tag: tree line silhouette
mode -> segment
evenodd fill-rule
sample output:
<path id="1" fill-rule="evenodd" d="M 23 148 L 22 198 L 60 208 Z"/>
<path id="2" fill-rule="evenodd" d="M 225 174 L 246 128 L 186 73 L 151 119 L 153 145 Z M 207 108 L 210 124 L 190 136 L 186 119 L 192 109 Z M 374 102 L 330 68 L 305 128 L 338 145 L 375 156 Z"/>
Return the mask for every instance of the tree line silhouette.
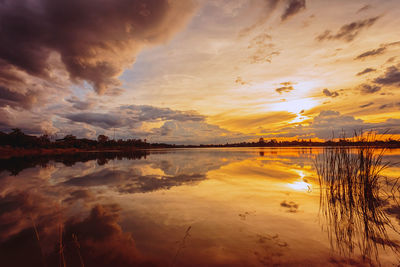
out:
<path id="1" fill-rule="evenodd" d="M 200 145 L 200 147 L 264 147 L 318 147 L 351 146 L 365 146 L 365 145 L 377 147 L 396 148 L 400 148 L 400 140 L 396 140 L 391 138 L 385 140 L 381 140 L 365 138 L 347 138 L 343 137 L 336 140 L 317 141 L 313 141 L 310 139 L 306 140 L 304 139 L 288 141 L 279 141 L 275 139 L 271 139 L 268 141 L 264 140 L 264 138 L 260 138 L 258 142 L 245 142 L 230 144 L 229 143 L 222 145 Z"/>
<path id="2" fill-rule="evenodd" d="M 140 139 L 130 139 L 122 140 L 124 139 L 113 140 L 104 135 L 99 135 L 96 140 L 85 138 L 78 138 L 71 133 L 60 139 L 51 140 L 49 135 L 45 134 L 40 136 L 34 136 L 23 133 L 19 128 L 15 128 L 9 133 L 0 132 L 0 146 L 8 146 L 16 148 L 49 148 L 47 149 L 56 148 L 66 148 L 89 149 L 97 149 L 101 148 L 108 149 L 129 148 L 134 147 L 139 148 L 160 147 L 171 146 L 166 144 L 158 144 L 156 143 L 152 144 Z"/>
<path id="3" fill-rule="evenodd" d="M 77 138 L 76 136 L 69 134 L 60 139 L 51 140 L 49 136 L 45 134 L 40 136 L 36 136 L 25 134 L 19 128 L 15 128 L 9 133 L 0 132 L 0 147 L 5 147 L 29 149 L 42 148 L 46 149 L 71 148 L 88 150 L 93 149 L 121 149 L 121 150 L 133 148 L 184 148 L 207 147 L 315 147 L 338 146 L 362 146 L 366 145 L 379 147 L 400 148 L 400 141 L 394 139 L 380 140 L 374 139 L 372 140 L 360 138 L 340 138 L 337 140 L 318 141 L 306 140 L 280 141 L 273 139 L 267 141 L 262 138 L 257 142 L 245 142 L 237 143 L 215 144 L 185 145 L 180 145 L 160 143 L 150 143 L 145 140 L 137 139 L 121 139 L 115 140 L 100 134 L 96 140 L 85 138 Z"/>

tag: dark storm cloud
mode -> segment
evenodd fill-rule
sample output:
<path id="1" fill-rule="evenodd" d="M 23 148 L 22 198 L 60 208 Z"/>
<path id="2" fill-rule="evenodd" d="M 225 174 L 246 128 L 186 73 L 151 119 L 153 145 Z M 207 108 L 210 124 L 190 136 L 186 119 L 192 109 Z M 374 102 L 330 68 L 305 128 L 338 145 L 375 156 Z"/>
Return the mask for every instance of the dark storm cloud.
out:
<path id="1" fill-rule="evenodd" d="M 362 71 L 358 73 L 357 72 L 357 76 L 360 76 L 371 72 L 375 72 L 377 70 L 372 68 L 371 68 L 367 68 Z"/>
<path id="2" fill-rule="evenodd" d="M 372 94 L 381 90 L 381 87 L 379 86 L 366 84 L 362 84 L 361 86 L 360 84 L 360 90 L 362 94 Z"/>
<path id="3" fill-rule="evenodd" d="M 38 98 L 39 95 L 40 94 L 32 90 L 28 90 L 26 93 L 22 93 L 14 91 L 0 85 L 0 107 L 9 106 L 16 108 L 21 107 L 26 109 L 30 109 L 36 102 Z"/>
<path id="4" fill-rule="evenodd" d="M 323 94 L 326 96 L 334 98 L 340 95 L 339 94 L 337 91 L 330 91 L 330 90 L 326 88 L 323 90 Z"/>
<path id="5" fill-rule="evenodd" d="M 383 85 L 395 85 L 400 83 L 400 73 L 399 66 L 392 66 L 387 68 L 385 73 L 381 76 L 376 78 L 374 81 L 375 83 Z"/>
<path id="6" fill-rule="evenodd" d="M 53 67 L 49 61 L 50 55 L 54 52 L 60 55 L 61 60 L 73 81 L 85 80 L 91 83 L 98 93 L 104 93 L 109 86 L 119 84 L 118 77 L 125 67 L 133 63 L 136 55 L 144 45 L 162 43 L 167 40 L 185 24 L 193 9 L 193 2 L 184 0 L 173 1 L 161 0 L 104 0 L 100 2 L 96 0 L 38 0 L 34 1 L 12 0 L 0 1 L 0 59 L 3 65 L 16 68 L 37 77 L 49 78 Z"/>
<path id="7" fill-rule="evenodd" d="M 290 0 L 287 5 L 285 10 L 281 17 L 281 20 L 284 21 L 288 19 L 290 17 L 298 13 L 306 8 L 306 1 L 304 0 Z"/>
<path id="8" fill-rule="evenodd" d="M 376 21 L 381 17 L 379 16 L 375 17 L 374 17 L 367 19 L 353 22 L 349 24 L 344 25 L 334 34 L 329 30 L 327 30 L 323 33 L 316 37 L 316 40 L 320 41 L 329 40 L 342 40 L 347 42 L 351 42 L 352 41 L 359 35 L 361 31 L 374 25 Z"/>

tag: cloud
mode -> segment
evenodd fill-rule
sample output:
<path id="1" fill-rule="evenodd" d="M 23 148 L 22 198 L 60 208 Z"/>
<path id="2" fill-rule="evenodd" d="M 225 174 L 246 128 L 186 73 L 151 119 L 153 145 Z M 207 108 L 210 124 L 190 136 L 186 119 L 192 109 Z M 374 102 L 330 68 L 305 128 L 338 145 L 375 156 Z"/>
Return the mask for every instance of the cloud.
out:
<path id="1" fill-rule="evenodd" d="M 67 102 L 71 103 L 73 108 L 80 110 L 85 110 L 92 109 L 95 105 L 95 101 L 91 99 L 89 99 L 85 101 L 83 101 L 78 98 L 73 96 L 73 97 L 70 98 L 66 100 Z"/>
<path id="2" fill-rule="evenodd" d="M 50 78 L 54 65 L 49 60 L 52 54 L 57 53 L 71 80 L 76 81 L 89 81 L 98 93 L 104 93 L 108 87 L 119 84 L 118 77 L 124 69 L 135 61 L 136 54 L 145 46 L 162 43 L 168 40 L 186 24 L 194 9 L 193 1 L 181 0 L 174 1 L 160 0 L 145 1 L 137 0 L 107 0 L 100 2 L 92 0 L 87 1 L 73 0 L 68 1 L 50 0 L 40 0 L 36 1 L 3 1 L 0 7 L 0 62 L 3 67 L 16 68 L 30 75 L 46 79 Z"/>
<path id="3" fill-rule="evenodd" d="M 372 6 L 367 4 L 368 5 L 365 5 L 359 9 L 356 13 L 359 13 L 364 12 L 372 8 Z"/>
<path id="4" fill-rule="evenodd" d="M 326 110 L 322 111 L 307 124 L 303 125 L 301 124 L 294 126 L 284 127 L 277 130 L 277 133 L 270 133 L 270 136 L 265 136 L 270 138 L 277 137 L 287 137 L 310 138 L 316 137 L 323 139 L 330 139 L 335 136 L 336 137 L 343 132 L 346 136 L 350 137 L 355 133 L 353 132 L 362 130 L 366 131 L 373 130 L 380 134 L 387 133 L 388 129 L 390 134 L 400 134 L 400 119 L 395 119 L 391 118 L 379 123 L 369 123 L 349 115 L 343 115 L 339 112 L 330 110 Z"/>
<path id="5" fill-rule="evenodd" d="M 262 33 L 257 35 L 253 38 L 250 41 L 248 48 L 251 52 L 252 53 L 249 57 L 250 63 L 254 64 L 259 63 L 264 63 L 266 62 L 271 63 L 273 55 L 274 56 L 276 56 L 280 54 L 280 52 L 276 50 L 275 46 L 271 41 L 271 36 L 265 33 Z"/>
<path id="6" fill-rule="evenodd" d="M 49 134 L 55 134 L 58 130 L 54 125 L 52 120 L 52 116 L 48 114 L 44 114 L 30 110 L 20 109 L 14 110 L 7 107 L 0 107 L 0 131 L 10 131 L 11 128 L 20 128 L 24 133 L 38 135 L 46 133 Z"/>
<path id="7" fill-rule="evenodd" d="M 96 126 L 107 129 L 110 128 L 117 127 L 121 127 L 125 125 L 125 119 L 121 118 L 114 114 L 102 113 L 86 112 L 88 113 L 83 113 L 71 114 L 64 116 L 67 118 L 71 120 L 71 121 L 84 123 Z"/>
<path id="8" fill-rule="evenodd" d="M 125 91 L 124 89 L 120 88 L 109 88 L 105 93 L 106 96 L 113 96 L 113 97 L 122 95 Z"/>
<path id="9" fill-rule="evenodd" d="M 357 60 L 363 59 L 367 57 L 370 57 L 380 55 L 385 53 L 383 52 L 385 52 L 387 48 L 385 47 L 381 47 L 381 48 L 370 50 L 363 53 L 359 55 L 354 59 Z"/>
<path id="10" fill-rule="evenodd" d="M 84 190 L 77 190 L 70 193 L 70 196 L 63 200 L 63 202 L 70 203 L 72 203 L 78 200 L 83 200 L 86 202 L 90 201 L 95 199 L 95 196 L 91 191 L 82 189 Z"/>
<path id="11" fill-rule="evenodd" d="M 392 108 L 395 107 L 400 108 L 400 102 L 396 102 L 398 103 L 390 103 L 381 105 L 379 108 L 380 109 Z"/>
<path id="12" fill-rule="evenodd" d="M 370 102 L 366 104 L 360 106 L 360 108 L 365 108 L 370 106 L 374 104 L 373 102 Z"/>
<path id="13" fill-rule="evenodd" d="M 87 187 L 102 186 L 106 185 L 110 188 L 114 188 L 114 190 L 123 193 L 143 193 L 161 190 L 166 190 L 176 186 L 195 184 L 206 179 L 205 175 L 200 173 L 186 174 L 180 174 L 172 176 L 143 175 L 135 173 L 123 171 L 107 169 L 103 169 L 103 170 L 79 177 L 72 178 L 64 182 L 65 185 L 83 187 Z"/>
<path id="14" fill-rule="evenodd" d="M 143 134 L 146 138 L 160 142 L 168 143 L 191 144 L 221 144 L 237 142 L 242 142 L 254 137 L 254 135 L 248 135 L 222 128 L 216 125 L 204 122 L 188 121 L 180 121 L 172 120 L 170 121 L 166 121 L 160 128 L 154 128 L 149 132 Z M 228 125 L 224 125 L 226 128 Z"/>
<path id="15" fill-rule="evenodd" d="M 122 106 L 120 109 L 130 115 L 136 115 L 139 121 L 167 120 L 188 121 L 203 121 L 206 117 L 194 111 L 183 111 L 173 110 L 169 108 L 160 108 L 147 105 L 130 105 L 126 106 Z"/>
<path id="16" fill-rule="evenodd" d="M 243 80 L 241 76 L 238 76 L 235 81 L 235 83 L 241 85 L 246 85 L 250 83 L 248 82 Z"/>
<path id="17" fill-rule="evenodd" d="M 243 141 L 249 138 L 249 136 L 224 129 L 206 122 L 207 117 L 200 114 L 195 111 L 182 111 L 156 107 L 145 105 L 126 105 L 111 109 L 106 112 L 88 112 L 68 113 L 60 114 L 61 117 L 67 119 L 67 121 L 56 126 L 65 134 L 73 134 L 79 137 L 83 135 L 88 138 L 96 138 L 97 135 L 102 134 L 110 136 L 114 135 L 113 130 L 117 128 L 117 138 L 137 138 L 146 139 L 152 142 L 160 142 L 180 144 L 220 143 L 224 143 L 232 141 Z"/>
<path id="18" fill-rule="evenodd" d="M 293 16 L 303 10 L 306 9 L 306 1 L 304 0 L 290 0 L 288 3 L 284 12 L 281 16 L 281 20 L 284 21 L 288 19 L 289 17 Z"/>
<path id="19" fill-rule="evenodd" d="M 287 209 L 287 212 L 294 213 L 296 213 L 298 211 L 299 205 L 296 203 L 292 201 L 288 202 L 285 199 L 284 201 L 280 203 L 280 206 Z"/>
<path id="20" fill-rule="evenodd" d="M 390 47 L 400 45 L 400 41 L 396 42 L 394 42 L 381 44 L 379 48 L 370 50 L 363 53 L 357 56 L 354 60 L 362 60 L 368 57 L 372 57 L 384 54 L 388 49 Z"/>
<path id="21" fill-rule="evenodd" d="M 366 84 L 362 84 L 361 86 L 360 84 L 360 90 L 362 94 L 372 94 L 381 90 L 381 87 L 379 86 Z"/>
<path id="22" fill-rule="evenodd" d="M 391 57 L 386 61 L 386 65 L 388 63 L 393 63 L 397 57 L 395 56 Z"/>
<path id="23" fill-rule="evenodd" d="M 121 208 L 116 204 L 109 204 L 107 205 L 98 205 L 94 206 L 87 217 L 83 219 L 71 218 L 65 223 L 65 232 L 64 237 L 65 248 L 64 248 L 66 260 L 76 266 L 80 266 L 81 262 L 76 252 L 79 247 L 79 255 L 82 255 L 85 265 L 92 266 L 156 266 L 156 264 L 148 262 L 136 247 L 132 234 L 129 232 L 124 232 L 119 223 L 120 212 Z"/>
<path id="24" fill-rule="evenodd" d="M 238 33 L 239 38 L 249 35 L 250 33 L 258 27 L 262 26 L 267 21 L 269 17 L 276 9 L 280 0 L 262 0 L 260 1 L 255 1 L 256 6 L 257 4 L 257 9 L 261 10 L 261 16 L 252 24 L 251 25 L 240 30 L 239 35 Z"/>
<path id="25" fill-rule="evenodd" d="M 136 127 L 138 123 L 170 120 L 185 121 L 203 121 L 205 117 L 193 111 L 179 111 L 166 108 L 160 108 L 147 105 L 126 105 L 110 111 L 106 113 L 90 112 L 83 112 L 63 115 L 68 119 L 74 122 L 84 123 L 106 129 L 125 127 L 131 128 Z"/>
<path id="26" fill-rule="evenodd" d="M 289 92 L 294 90 L 294 87 L 290 85 L 291 86 L 286 86 L 280 87 L 275 89 L 275 91 L 281 94 L 283 93 L 281 92 Z"/>
<path id="27" fill-rule="evenodd" d="M 261 16 L 251 25 L 240 30 L 239 34 L 239 38 L 249 35 L 251 32 L 265 24 L 273 13 L 278 10 L 278 8 L 282 2 L 284 4 L 284 8 L 283 12 L 281 16 L 281 21 L 284 21 L 302 11 L 306 8 L 306 0 L 259 0 L 257 1 L 252 1 L 256 6 L 257 10 L 260 10 Z"/>
<path id="28" fill-rule="evenodd" d="M 323 90 L 323 94 L 326 96 L 334 98 L 340 95 L 339 94 L 337 91 L 330 91 L 330 90 L 326 88 L 324 89 Z"/>
<path id="29" fill-rule="evenodd" d="M 231 118 L 223 118 L 218 121 L 218 124 L 224 125 L 224 127 L 236 129 L 247 129 L 258 128 L 264 126 L 270 126 L 273 124 L 289 121 L 297 117 L 295 114 L 285 111 L 277 111 L 275 112 L 270 112 L 263 114 L 246 115 L 238 116 L 234 116 Z"/>
<path id="30" fill-rule="evenodd" d="M 374 82 L 381 85 L 394 85 L 398 83 L 400 83 L 400 71 L 398 67 L 399 66 L 392 66 L 387 68 L 385 74 L 375 79 Z"/>
<path id="31" fill-rule="evenodd" d="M 365 68 L 364 70 L 358 73 L 357 72 L 357 76 L 360 76 L 371 72 L 375 72 L 377 70 L 373 68 Z"/>
<path id="32" fill-rule="evenodd" d="M 33 105 L 37 102 L 40 93 L 32 90 L 28 90 L 27 92 L 23 93 L 17 92 L 9 89 L 0 85 L 0 107 L 9 106 L 14 108 L 18 108 L 31 109 Z"/>
<path id="33" fill-rule="evenodd" d="M 351 42 L 352 41 L 359 35 L 361 31 L 370 27 L 376 23 L 376 21 L 381 17 L 379 16 L 375 17 L 374 17 L 367 19 L 353 22 L 349 24 L 344 25 L 334 34 L 329 30 L 327 30 L 321 34 L 316 37 L 316 40 L 320 41 L 331 40 L 342 40 L 347 42 Z"/>
<path id="34" fill-rule="evenodd" d="M 294 90 L 293 83 L 291 82 L 284 82 L 280 84 L 284 86 L 277 88 L 274 90 L 280 94 L 282 94 L 284 92 L 290 92 Z"/>

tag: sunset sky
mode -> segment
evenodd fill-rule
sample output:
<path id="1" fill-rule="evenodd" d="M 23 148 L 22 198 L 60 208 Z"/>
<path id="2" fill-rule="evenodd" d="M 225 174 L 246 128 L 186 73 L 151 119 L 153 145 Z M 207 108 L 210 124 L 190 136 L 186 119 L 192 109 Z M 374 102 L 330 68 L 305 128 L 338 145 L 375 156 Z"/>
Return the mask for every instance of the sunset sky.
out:
<path id="1" fill-rule="evenodd" d="M 400 137 L 400 1 L 394 0 L 193 0 L 1 0 L 0 5 L 0 130 L 6 132 L 15 126 L 30 134 L 50 134 L 60 138 L 69 133 L 82 137 L 95 138 L 101 133 L 118 138 L 141 138 L 149 141 L 182 144 L 218 143 L 250 141 L 260 138 L 291 139 L 299 138 L 330 139 L 333 132 L 351 135 L 354 130 L 374 130 L 381 134 L 388 130 L 391 137 Z"/>

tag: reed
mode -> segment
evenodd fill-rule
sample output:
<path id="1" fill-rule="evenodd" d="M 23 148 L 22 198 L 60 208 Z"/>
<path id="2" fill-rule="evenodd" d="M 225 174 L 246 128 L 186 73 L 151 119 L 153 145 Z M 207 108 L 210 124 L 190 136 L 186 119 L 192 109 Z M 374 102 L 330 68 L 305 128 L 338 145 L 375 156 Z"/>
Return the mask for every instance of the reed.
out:
<path id="1" fill-rule="evenodd" d="M 381 172 L 391 165 L 383 160 L 385 149 L 372 147 L 371 142 L 375 137 L 372 133 L 365 135 L 357 135 L 353 138 L 363 142 L 364 146 L 354 148 L 344 147 L 325 148 L 321 154 L 316 157 L 315 164 L 320 186 L 320 212 L 325 222 L 324 227 L 327 232 L 331 247 L 343 256 L 351 257 L 357 250 L 365 260 L 374 258 L 378 262 L 379 253 L 378 248 L 389 248 L 399 255 L 399 245 L 390 239 L 387 233 L 388 229 L 396 230 L 386 212 L 384 206 L 387 198 L 388 192 L 383 186 L 384 177 Z"/>

